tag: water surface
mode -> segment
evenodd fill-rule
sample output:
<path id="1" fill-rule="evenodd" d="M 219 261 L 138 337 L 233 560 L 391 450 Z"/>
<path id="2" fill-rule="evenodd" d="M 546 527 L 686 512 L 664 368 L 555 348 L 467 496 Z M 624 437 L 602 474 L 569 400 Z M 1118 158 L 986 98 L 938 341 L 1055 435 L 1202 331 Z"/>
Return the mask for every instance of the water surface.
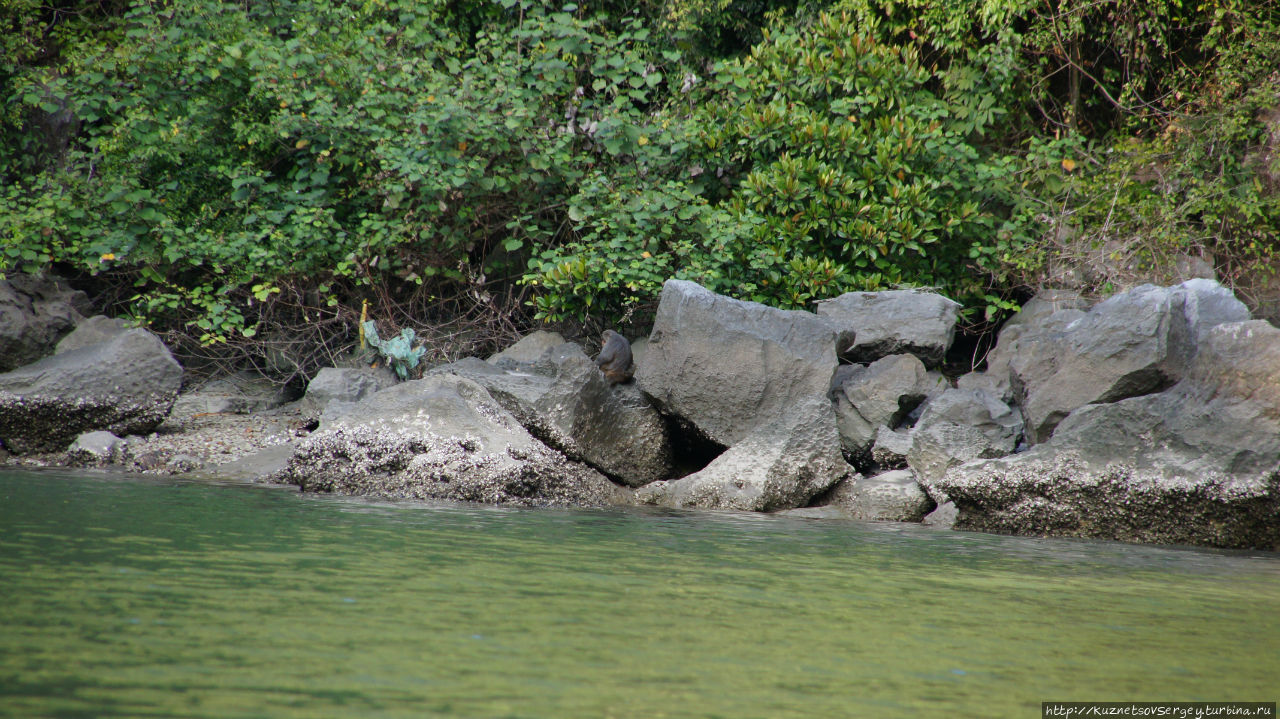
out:
<path id="1" fill-rule="evenodd" d="M 1275 701 L 1280 673 L 1280 555 L 982 535 L 896 525 L 796 519 L 733 513 L 505 509 L 464 505 L 398 504 L 299 494 L 281 488 L 95 474 L 0 472 L 0 717 L 850 717 L 855 716 L 1036 717 L 1041 701 Z"/>

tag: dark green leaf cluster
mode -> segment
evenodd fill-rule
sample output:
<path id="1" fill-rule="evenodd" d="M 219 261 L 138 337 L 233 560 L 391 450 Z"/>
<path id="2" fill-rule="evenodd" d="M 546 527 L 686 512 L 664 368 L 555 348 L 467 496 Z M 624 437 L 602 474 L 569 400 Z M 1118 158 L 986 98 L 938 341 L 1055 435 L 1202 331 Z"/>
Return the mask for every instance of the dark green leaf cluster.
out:
<path id="1" fill-rule="evenodd" d="M 487 275 L 520 273 L 528 250 L 555 244 L 564 236 L 567 201 L 591 176 L 631 163 L 631 153 L 662 135 L 653 114 L 678 73 L 679 52 L 664 50 L 636 18 L 589 15 L 575 7 L 510 1 L 472 6 L 397 0 L 357 4 L 304 0 L 230 4 L 208 0 L 183 0 L 164 6 L 138 1 L 121 15 L 105 18 L 92 40 L 64 49 L 56 72 L 15 62 L 6 68 L 6 149 L 0 163 L 4 250 L 0 267 L 33 270 L 57 261 L 90 272 L 125 272 L 137 279 L 136 311 L 145 316 L 195 307 L 198 327 L 211 340 L 247 328 L 231 296 L 264 298 L 283 279 L 307 277 L 323 295 L 334 283 L 415 284 L 438 278 L 466 283 Z M 64 109 L 76 122 L 57 161 L 28 162 L 38 123 Z"/>
<path id="2" fill-rule="evenodd" d="M 717 65 L 693 112 L 671 105 L 664 126 L 678 127 L 636 171 L 593 178 L 571 202 L 570 216 L 581 234 L 576 242 L 544 252 L 529 280 L 545 289 L 538 306 L 544 315 L 555 317 L 598 309 L 615 313 L 652 299 L 665 276 L 695 279 L 716 291 L 787 307 L 805 307 L 814 300 L 857 289 L 878 289 L 901 285 L 934 285 L 968 301 L 987 301 L 989 283 L 1031 237 L 1016 182 L 1016 159 L 979 142 L 1004 111 L 987 96 L 951 89 L 921 65 L 915 48 L 889 46 L 861 31 L 852 12 L 832 10 L 803 26 L 778 25 L 745 57 Z"/>
<path id="3" fill-rule="evenodd" d="M 0 31 L 0 270 L 68 269 L 132 283 L 131 310 L 144 319 L 179 318 L 206 342 L 255 333 L 250 305 L 301 285 L 328 304 L 352 301 L 339 288 L 387 297 L 419 288 L 523 282 L 537 319 L 624 318 L 652 306 L 665 278 L 688 278 L 729 295 L 795 308 L 852 289 L 932 285 L 990 316 L 1010 308 L 1009 291 L 1018 282 L 1035 283 L 1071 237 L 1124 255 L 1126 263 L 1150 269 L 1191 250 L 1218 257 L 1219 268 L 1264 266 L 1277 243 L 1278 152 L 1265 120 L 1277 105 L 1280 10 L 1252 0 L 1150 3 L 1133 0 L 988 0 L 979 4 L 928 0 L 644 0 L 624 6 L 514 0 L 381 0 L 107 1 L 91 5 L 9 0 L 19 18 Z"/>

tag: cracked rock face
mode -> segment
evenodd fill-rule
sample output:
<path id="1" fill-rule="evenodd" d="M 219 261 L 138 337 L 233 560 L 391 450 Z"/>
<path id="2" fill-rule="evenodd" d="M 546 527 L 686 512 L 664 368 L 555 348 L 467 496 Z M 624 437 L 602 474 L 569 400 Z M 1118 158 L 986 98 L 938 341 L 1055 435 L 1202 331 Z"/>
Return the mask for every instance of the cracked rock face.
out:
<path id="1" fill-rule="evenodd" d="M 622 483 L 634 487 L 672 476 L 672 448 L 664 420 L 634 384 L 609 385 L 602 373 L 577 344 L 563 343 L 545 349 L 535 362 L 518 363 L 508 359 L 497 365 L 471 358 L 433 369 L 432 373 L 454 373 L 477 382 L 536 437 L 574 460 L 582 461 Z"/>
<path id="2" fill-rule="evenodd" d="M 1020 455 L 954 467 L 929 487 L 945 493 L 958 507 L 957 528 L 1024 534 L 1049 534 L 1153 542 L 1270 549 L 1280 548 L 1280 330 L 1262 321 L 1217 324 L 1207 332 L 1184 379 L 1164 392 L 1078 408 L 1063 420 L 1050 440 Z"/>
<path id="3" fill-rule="evenodd" d="M 677 480 L 655 482 L 636 490 L 638 502 L 662 506 L 767 511 L 805 506 L 810 498 L 828 489 L 851 471 L 840 452 L 839 441 L 829 400 L 820 396 L 798 404 L 790 411 L 729 448 L 702 470 Z"/>
<path id="4" fill-rule="evenodd" d="M 6 280 L 0 280 L 0 372 L 6 372 L 34 362 L 51 353 L 59 339 L 72 331 L 90 309 L 88 298 L 83 292 L 70 289 L 65 282 L 56 278 L 24 274 L 10 274 Z"/>
<path id="5" fill-rule="evenodd" d="M 396 385 L 355 403 L 330 402 L 317 431 L 301 442 L 275 480 L 300 486 L 304 490 L 418 499 L 434 498 L 500 504 L 598 506 L 628 502 L 628 493 L 597 472 L 570 460 L 535 439 L 479 385 L 470 380 L 447 373 Z"/>
<path id="6" fill-rule="evenodd" d="M 167 417 L 181 386 L 182 369 L 158 337 L 144 329 L 119 329 L 108 339 L 62 352 L 0 376 L 0 440 L 8 450 L 17 453 L 64 451 L 84 431 L 104 430 L 120 436 L 150 432 Z"/>
<path id="7" fill-rule="evenodd" d="M 1046 317 L 1041 326 L 1023 327 L 993 353 L 993 365 L 1007 363 L 1013 394 L 1026 419 L 1028 439 L 1033 442 L 1046 441 L 1060 421 L 1074 410 L 1090 403 L 1108 403 L 1161 391 L 1179 381 L 1196 354 L 1198 342 L 1216 325 L 1249 319 L 1248 309 L 1225 289 L 1210 280 L 1194 280 L 1169 288 L 1145 285 L 1112 297 L 1087 311 L 1067 310 Z"/>
<path id="8" fill-rule="evenodd" d="M 856 340 L 841 353 L 844 358 L 854 362 L 871 362 L 893 354 L 913 354 L 927 366 L 935 367 L 942 363 L 954 339 L 955 327 L 961 305 L 936 293 L 919 290 L 892 290 L 876 292 L 852 292 L 818 303 L 816 312 L 836 327 L 850 329 L 856 333 Z"/>

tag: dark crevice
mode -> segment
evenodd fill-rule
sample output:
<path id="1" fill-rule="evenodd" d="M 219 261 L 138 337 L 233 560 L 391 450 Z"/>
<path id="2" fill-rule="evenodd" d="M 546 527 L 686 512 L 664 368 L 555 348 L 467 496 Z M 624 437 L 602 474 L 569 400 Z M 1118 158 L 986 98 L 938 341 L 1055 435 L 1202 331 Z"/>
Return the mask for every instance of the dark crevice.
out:
<path id="1" fill-rule="evenodd" d="M 673 451 L 673 469 L 672 478 L 677 479 L 702 470 L 724 452 L 726 447 L 708 438 L 701 430 L 682 418 L 663 414 Z"/>

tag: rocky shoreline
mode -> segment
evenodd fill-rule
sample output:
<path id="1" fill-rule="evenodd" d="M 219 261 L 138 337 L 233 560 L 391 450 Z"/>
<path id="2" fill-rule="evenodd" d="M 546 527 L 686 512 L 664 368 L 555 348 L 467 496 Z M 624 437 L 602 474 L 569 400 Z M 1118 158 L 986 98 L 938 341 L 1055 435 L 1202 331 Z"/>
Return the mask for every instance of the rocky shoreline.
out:
<path id="1" fill-rule="evenodd" d="M 305 491 L 530 505 L 644 504 L 912 522 L 981 531 L 1280 550 L 1280 328 L 1250 318 L 1247 308 L 1215 281 L 1195 280 L 1172 287 L 1141 286 L 1091 306 L 1072 293 L 1046 291 L 1004 327 L 983 371 L 949 379 L 937 371 L 953 339 L 959 305 L 924 290 L 852 293 L 819 304 L 815 312 L 784 311 L 716 295 L 688 281 L 667 281 L 651 334 L 635 343 L 635 382 L 612 385 L 580 347 L 550 333 L 537 332 L 494 357 L 430 368 L 421 379 L 400 382 L 387 369 L 329 368 L 314 377 L 302 399 L 287 398 L 263 379 L 240 374 L 180 390 L 182 370 L 154 335 L 105 318 L 83 318 L 83 300 L 54 281 L 0 284 L 0 391 L 0 466 L 109 466 L 127 471 L 205 476 L 294 485 Z"/>

